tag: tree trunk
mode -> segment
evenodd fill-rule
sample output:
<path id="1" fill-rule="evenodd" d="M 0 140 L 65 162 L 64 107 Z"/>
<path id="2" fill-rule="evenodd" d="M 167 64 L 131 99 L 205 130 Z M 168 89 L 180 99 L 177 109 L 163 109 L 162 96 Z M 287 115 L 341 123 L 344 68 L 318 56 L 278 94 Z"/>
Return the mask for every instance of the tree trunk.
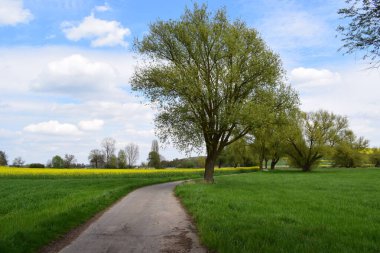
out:
<path id="1" fill-rule="evenodd" d="M 268 165 L 268 159 L 265 159 L 265 168 L 267 171 Z"/>
<path id="2" fill-rule="evenodd" d="M 259 169 L 262 170 L 263 170 L 263 160 L 261 157 L 259 160 Z"/>
<path id="3" fill-rule="evenodd" d="M 214 168 L 216 157 L 217 157 L 216 154 L 210 155 L 208 154 L 206 158 L 205 169 L 204 177 L 204 181 L 207 183 L 214 183 L 214 177 L 213 179 L 214 172 Z"/>
<path id="4" fill-rule="evenodd" d="M 304 164 L 302 168 L 303 172 L 307 172 L 311 171 L 311 165 L 309 164 Z"/>
<path id="5" fill-rule="evenodd" d="M 280 159 L 279 157 L 274 157 L 276 158 L 272 158 L 270 168 L 272 170 L 274 170 L 276 165 Z"/>
<path id="6" fill-rule="evenodd" d="M 271 160 L 271 162 L 270 169 L 273 170 L 275 169 L 275 166 L 277 162 L 275 160 Z"/>

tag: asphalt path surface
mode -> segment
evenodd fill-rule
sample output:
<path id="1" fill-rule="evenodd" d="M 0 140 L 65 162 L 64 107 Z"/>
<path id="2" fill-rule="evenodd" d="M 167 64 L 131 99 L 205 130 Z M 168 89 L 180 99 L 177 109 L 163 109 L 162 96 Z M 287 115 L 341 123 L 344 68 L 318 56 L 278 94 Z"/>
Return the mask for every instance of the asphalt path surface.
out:
<path id="1" fill-rule="evenodd" d="M 59 252 L 64 253 L 115 253 L 142 252 L 151 253 L 160 252 L 175 253 L 188 252 L 195 253 L 208 252 L 205 248 L 200 245 L 196 230 L 189 217 L 175 196 L 173 192 L 174 187 L 182 182 L 172 182 L 140 188 L 130 193 L 120 201 L 108 210 L 85 230 L 73 241 Z"/>

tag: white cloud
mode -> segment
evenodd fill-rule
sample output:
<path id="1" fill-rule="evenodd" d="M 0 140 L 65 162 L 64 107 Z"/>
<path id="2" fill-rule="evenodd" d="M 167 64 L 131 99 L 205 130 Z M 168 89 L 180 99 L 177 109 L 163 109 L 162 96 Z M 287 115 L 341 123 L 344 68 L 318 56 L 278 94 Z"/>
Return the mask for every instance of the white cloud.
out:
<path id="1" fill-rule="evenodd" d="M 105 12 L 111 10 L 111 9 L 108 3 L 106 2 L 104 5 L 98 6 L 95 7 L 95 11 L 101 12 Z"/>
<path id="2" fill-rule="evenodd" d="M 74 94 L 78 94 L 97 92 L 105 92 L 114 89 L 117 84 L 117 72 L 112 66 L 104 62 L 92 61 L 79 54 L 75 54 L 64 58 L 58 61 L 55 61 L 48 63 L 47 67 L 42 71 L 36 80 L 32 83 L 32 89 L 36 91 L 42 91 Z"/>
<path id="3" fill-rule="evenodd" d="M 80 121 L 79 124 L 80 129 L 84 130 L 85 131 L 96 131 L 101 130 L 104 124 L 104 122 L 103 120 L 95 119 L 93 120 L 86 120 Z"/>
<path id="4" fill-rule="evenodd" d="M 339 73 L 331 71 L 327 69 L 323 69 L 307 68 L 300 67 L 293 69 L 290 73 L 290 80 L 295 87 L 300 88 L 305 88 L 318 87 L 328 85 L 335 84 L 341 81 L 341 77 Z"/>
<path id="5" fill-rule="evenodd" d="M 22 23 L 27 23 L 33 19 L 33 16 L 29 10 L 23 8 L 23 1 L 21 0 L 1 0 L 0 7 L 0 26 L 11 25 L 16 25 Z"/>
<path id="6" fill-rule="evenodd" d="M 63 22 L 61 25 L 63 31 L 68 39 L 74 41 L 78 41 L 82 39 L 91 39 L 91 47 L 117 46 L 121 46 L 125 47 L 129 44 L 125 40 L 125 36 L 127 36 L 131 33 L 129 29 L 122 26 L 119 22 L 115 21 L 109 21 L 96 18 L 92 13 L 90 16 L 85 17 L 81 23 L 77 25 L 71 22 Z"/>
<path id="7" fill-rule="evenodd" d="M 24 126 L 24 131 L 32 133 L 40 134 L 57 135 L 80 135 L 81 131 L 77 128 L 77 126 L 72 124 L 66 123 L 59 123 L 61 122 L 50 120 L 52 121 L 43 122 L 35 124 L 31 124 L 25 127 Z"/>
<path id="8" fill-rule="evenodd" d="M 363 71 L 361 67 L 355 67 L 347 67 L 339 71 L 340 79 L 330 83 L 330 85 L 321 86 L 317 89 L 309 90 L 300 88 L 300 97 L 302 104 L 301 108 L 305 111 L 314 111 L 320 109 L 328 110 L 337 114 L 343 115 L 348 117 L 351 127 L 357 135 L 370 139 L 370 146 L 380 146 L 380 133 L 375 130 L 380 128 L 380 104 L 379 100 L 380 94 L 380 73 L 378 70 L 372 71 Z M 330 70 L 328 71 L 332 73 L 337 73 Z"/>
<path id="9" fill-rule="evenodd" d="M 1 122 L 0 139 L 3 148 L 10 157 L 22 156 L 27 162 L 44 162 L 57 154 L 73 153 L 80 162 L 87 163 L 88 154 L 91 149 L 100 148 L 100 142 L 104 137 L 112 136 L 120 143 L 136 142 L 140 145 L 141 160 L 146 160 L 150 149 L 151 142 L 154 138 L 153 131 L 153 125 L 154 111 L 149 107 L 139 102 L 140 98 L 128 92 L 129 86 L 128 81 L 133 73 L 138 57 L 125 50 L 104 50 L 57 46 L 49 46 L 45 47 L 18 47 L 0 48 L 1 59 L 0 64 L 0 119 L 6 119 Z M 70 75 L 62 74 L 64 68 L 68 71 L 63 73 L 73 73 L 67 69 L 73 68 L 71 64 L 63 64 L 63 60 L 74 55 L 79 55 L 85 59 L 84 65 L 98 63 L 102 63 L 113 70 L 108 81 L 104 81 L 104 88 L 96 88 L 89 94 L 82 91 L 86 88 L 77 89 L 64 89 L 60 91 L 54 90 L 59 79 L 67 80 Z M 75 134 L 55 134 L 45 132 L 54 132 L 48 126 L 44 133 L 31 126 L 51 121 L 53 119 L 61 124 L 68 123 Z M 42 92 L 31 92 L 31 87 L 35 91 L 37 81 L 47 81 L 46 75 L 56 77 L 51 79 L 50 83 L 53 87 L 40 90 Z M 101 129 L 92 131 L 85 127 L 82 121 L 91 121 L 96 119 L 105 121 Z M 168 149 L 162 152 L 165 157 L 180 157 L 183 156 L 173 149 Z M 95 71 L 79 71 L 80 75 L 70 77 L 74 83 L 82 75 L 93 76 Z M 50 71 L 49 66 L 52 62 L 61 67 L 61 71 Z M 99 76 L 90 80 L 93 86 L 98 87 L 97 80 L 103 77 Z M 80 69 L 84 63 L 76 64 L 74 69 Z M 47 89 L 52 92 L 43 92 Z M 103 70 L 94 68 L 99 72 Z M 92 89 L 90 85 L 88 89 Z"/>

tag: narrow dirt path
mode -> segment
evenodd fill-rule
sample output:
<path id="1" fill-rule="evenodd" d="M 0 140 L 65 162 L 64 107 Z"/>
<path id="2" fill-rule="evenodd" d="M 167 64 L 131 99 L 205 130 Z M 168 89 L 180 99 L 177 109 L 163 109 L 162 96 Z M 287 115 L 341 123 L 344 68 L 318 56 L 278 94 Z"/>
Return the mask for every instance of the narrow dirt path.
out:
<path id="1" fill-rule="evenodd" d="M 149 253 L 160 252 L 165 253 L 184 252 L 199 253 L 208 251 L 200 245 L 195 228 L 190 219 L 174 195 L 173 188 L 181 182 L 172 182 L 140 188 L 130 193 L 107 211 L 97 220 L 93 223 L 85 230 L 72 242 L 59 252 L 63 253 L 115 253 L 144 252 Z"/>

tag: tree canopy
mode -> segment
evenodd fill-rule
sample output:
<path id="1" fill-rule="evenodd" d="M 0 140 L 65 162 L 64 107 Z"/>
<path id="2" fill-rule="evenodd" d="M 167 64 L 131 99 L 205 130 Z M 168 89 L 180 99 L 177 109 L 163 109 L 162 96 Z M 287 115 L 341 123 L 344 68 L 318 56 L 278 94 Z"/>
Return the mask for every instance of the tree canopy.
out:
<path id="1" fill-rule="evenodd" d="M 227 18 L 226 11 L 222 9 L 217 11 L 213 14 L 209 13 L 205 5 L 199 6 L 195 4 L 193 10 L 186 9 L 180 20 L 158 21 L 150 25 L 149 34 L 145 35 L 142 40 L 135 43 L 136 48 L 147 60 L 146 65 L 137 69 L 132 79 L 132 86 L 134 90 L 142 93 L 157 107 L 158 111 L 155 121 L 158 137 L 165 142 L 171 141 L 176 147 L 182 150 L 188 150 L 194 148 L 205 147 L 207 153 L 204 179 L 208 182 L 213 182 L 214 165 L 216 159 L 224 147 L 239 139 L 248 133 L 253 126 L 253 119 L 258 120 L 255 113 L 257 106 L 265 100 L 265 94 L 274 87 L 278 86 L 283 78 L 283 71 L 279 57 L 268 48 L 255 29 L 247 27 L 245 23 L 239 20 L 231 22 Z"/>
<path id="2" fill-rule="evenodd" d="M 351 168 L 352 167 L 358 167 L 363 165 L 366 161 L 366 155 L 364 152 L 367 147 L 368 149 L 369 141 L 362 137 L 356 137 L 352 130 L 347 130 L 342 133 L 341 139 L 335 149 L 332 157 L 334 164 L 334 166 Z"/>
<path id="3" fill-rule="evenodd" d="M 302 168 L 303 171 L 310 171 L 321 159 L 332 151 L 331 148 L 335 146 L 340 142 L 341 138 L 348 129 L 348 122 L 347 118 L 327 112 L 328 111 L 319 110 L 319 111 L 308 113 L 300 113 L 298 117 L 294 119 L 294 125 L 288 137 L 289 146 L 286 151 L 291 163 L 291 165 Z"/>
<path id="4" fill-rule="evenodd" d="M 0 166 L 8 165 L 8 163 L 7 156 L 5 152 L 0 150 Z"/>
<path id="5" fill-rule="evenodd" d="M 344 43 L 342 48 L 346 49 L 346 53 L 353 53 L 357 51 L 364 51 L 363 59 L 369 59 L 371 64 L 376 67 L 380 67 L 380 1 L 376 0 L 345 0 L 348 5 L 346 8 L 339 9 L 338 13 L 348 22 L 346 25 L 340 25 L 337 30 L 343 35 L 342 42 Z"/>
<path id="6" fill-rule="evenodd" d="M 125 147 L 126 158 L 128 167 L 133 167 L 136 163 L 138 159 L 139 155 L 139 148 L 137 144 L 131 143 Z M 157 153 L 158 151 L 158 142 L 157 144 Z"/>

